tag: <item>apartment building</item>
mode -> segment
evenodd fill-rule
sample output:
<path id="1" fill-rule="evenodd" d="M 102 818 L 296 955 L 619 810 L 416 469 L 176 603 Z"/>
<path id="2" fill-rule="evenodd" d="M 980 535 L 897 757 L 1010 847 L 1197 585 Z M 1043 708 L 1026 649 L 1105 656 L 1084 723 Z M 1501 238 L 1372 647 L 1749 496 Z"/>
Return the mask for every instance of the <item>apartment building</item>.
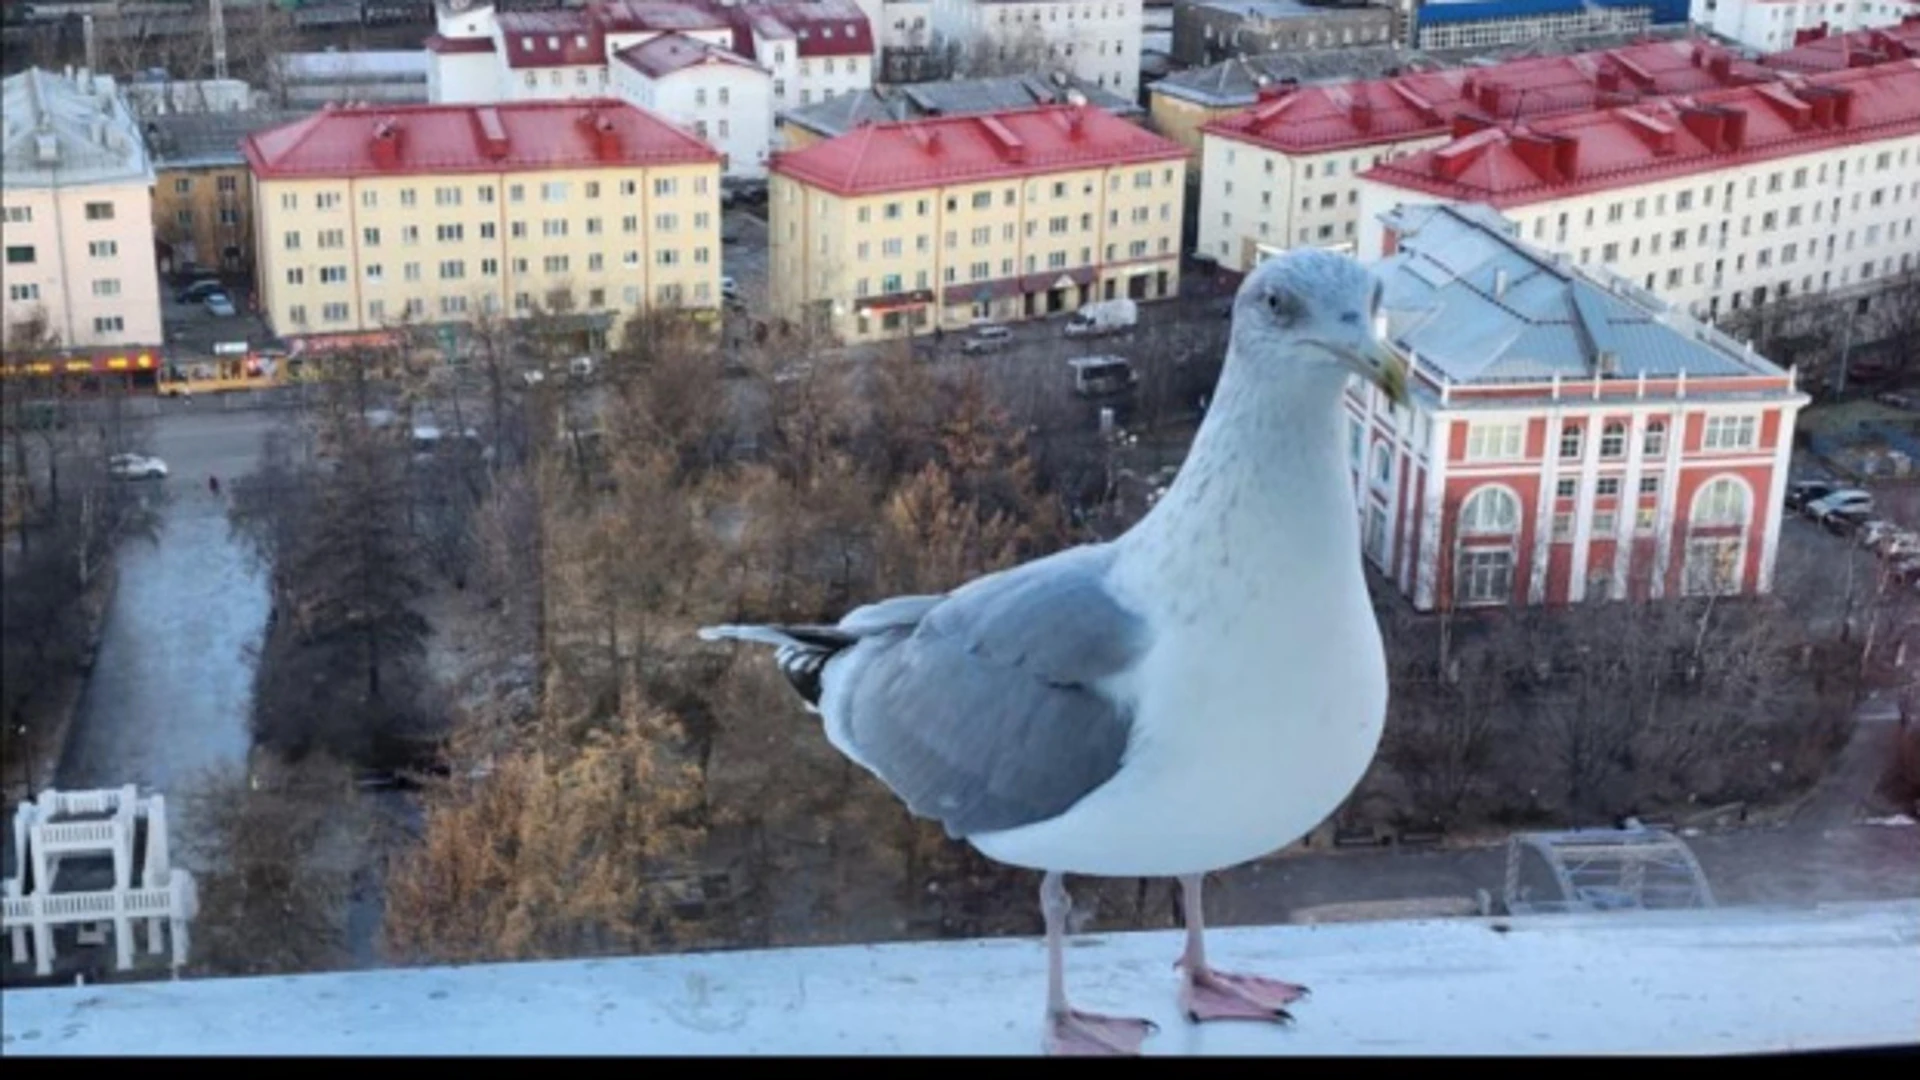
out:
<path id="1" fill-rule="evenodd" d="M 720 151 L 726 176 L 747 179 L 764 179 L 772 141 L 771 73 L 728 49 L 678 33 L 657 36 L 616 53 L 612 67 L 612 95 L 692 129 L 695 134 Z"/>
<path id="2" fill-rule="evenodd" d="M 1776 70 L 1806 74 L 1872 65 L 1898 59 L 1920 57 L 1920 12 L 1885 27 L 1842 33 L 1831 33 L 1818 28 L 1801 31 L 1796 37 L 1797 45 L 1759 57 L 1759 63 Z"/>
<path id="3" fill-rule="evenodd" d="M 1845 33 L 1897 25 L 1905 18 L 1920 16 L 1920 3 L 1915 0 L 1693 0 L 1692 21 L 1748 48 L 1768 52 L 1782 51 L 1800 43 L 1800 35 L 1807 33 Z"/>
<path id="4" fill-rule="evenodd" d="M 776 157 L 769 186 L 771 295 L 774 314 L 790 323 L 824 329 L 842 340 L 863 341 L 966 326 L 975 319 L 1010 321 L 1072 311 L 1087 302 L 1125 296 L 1145 301 L 1177 295 L 1186 154 L 1178 145 L 1094 108 L 1058 105 L 972 116 L 877 124 Z"/>
<path id="5" fill-rule="evenodd" d="M 936 38 L 960 48 L 971 66 L 959 74 L 976 76 L 1063 67 L 1079 78 L 1134 100 L 1139 95 L 1143 25 L 1142 0 L 931 0 L 932 24 Z"/>
<path id="6" fill-rule="evenodd" d="M 616 55 L 659 36 L 676 34 L 725 50 L 770 72 L 773 108 L 801 106 L 871 87 L 874 73 L 874 36 L 866 14 L 851 0 L 787 0 L 746 4 L 711 3 L 706 0 L 597 0 L 584 6 L 542 11 L 494 12 L 491 5 L 478 4 L 454 14 L 441 10 L 438 32 L 425 43 L 433 73 L 431 101 L 448 103 L 606 96 L 615 84 L 612 68 Z"/>
<path id="7" fill-rule="evenodd" d="M 162 270 L 175 271 L 191 264 L 237 274 L 251 274 L 255 249 L 252 210 L 251 175 L 240 146 L 246 135 L 297 120 L 302 114 L 286 111 L 263 110 L 158 114 L 144 120 L 144 133 L 155 170 L 152 225 Z"/>
<path id="8" fill-rule="evenodd" d="M 117 351 L 162 343 L 160 294 L 152 224 L 153 167 L 137 124 L 112 79 L 85 71 L 57 74 L 34 67 L 4 80 L 4 164 L 0 168 L 0 234 L 4 234 L 4 308 L 0 310 L 0 328 L 10 342 L 28 325 L 42 325 L 65 349 Z"/>
<path id="9" fill-rule="evenodd" d="M 1346 401 L 1349 448 L 1365 555 L 1419 610 L 1768 592 L 1772 586 L 1796 415 L 1808 401 L 1790 373 L 1620 278 L 1576 265 L 1520 238 L 1510 224 L 1488 208 L 1408 204 L 1387 215 L 1397 245 L 1378 265 L 1391 346 L 1410 361 L 1409 404 L 1397 409 L 1371 386 L 1350 388 Z"/>
<path id="10" fill-rule="evenodd" d="M 1143 122 L 1145 110 L 1133 102 L 1061 72 L 973 79 L 962 79 L 884 87 L 780 114 L 776 131 L 781 149 L 793 150 L 847 133 L 867 123 L 1000 112 L 1049 104 L 1086 104 L 1123 118 Z"/>
<path id="11" fill-rule="evenodd" d="M 1352 251 L 1363 230 L 1362 173 L 1382 163 L 1450 144 L 1460 132 L 1521 117 L 1530 123 L 1549 116 L 1777 78 L 1775 73 L 1706 43 L 1677 40 L 1641 43 L 1598 52 L 1516 60 L 1487 67 L 1459 68 L 1332 85 L 1258 87 L 1254 107 L 1203 125 L 1198 251 L 1230 270 L 1242 273 L 1267 253 L 1306 244 Z"/>
<path id="12" fill-rule="evenodd" d="M 1445 146 L 1380 164 L 1361 178 L 1361 252 L 1382 253 L 1394 243 L 1382 216 L 1404 202 L 1429 201 L 1486 203 L 1521 225 L 1527 238 L 1568 255 L 1580 266 L 1602 266 L 1702 318 L 1793 295 L 1870 292 L 1882 279 L 1920 265 L 1920 60 L 1910 59 L 1778 82 L 1686 95 L 1652 103 L 1543 118 L 1517 131 L 1494 126 L 1464 131 Z"/>
<path id="13" fill-rule="evenodd" d="M 247 138 L 244 149 L 253 176 L 260 313 L 284 337 L 351 334 L 407 324 L 464 324 L 482 313 L 518 317 L 542 310 L 571 317 L 589 345 L 615 336 L 627 317 L 645 310 L 718 307 L 720 274 L 719 155 L 693 135 L 635 107 L 611 98 L 490 105 L 334 109 Z"/>
<path id="14" fill-rule="evenodd" d="M 1206 66 L 1233 58 L 1286 50 L 1333 50 L 1361 46 L 1383 46 L 1392 44 L 1395 13 L 1389 6 L 1364 4 L 1310 4 L 1297 0 L 1175 0 L 1172 24 L 1172 59 L 1186 67 Z"/>

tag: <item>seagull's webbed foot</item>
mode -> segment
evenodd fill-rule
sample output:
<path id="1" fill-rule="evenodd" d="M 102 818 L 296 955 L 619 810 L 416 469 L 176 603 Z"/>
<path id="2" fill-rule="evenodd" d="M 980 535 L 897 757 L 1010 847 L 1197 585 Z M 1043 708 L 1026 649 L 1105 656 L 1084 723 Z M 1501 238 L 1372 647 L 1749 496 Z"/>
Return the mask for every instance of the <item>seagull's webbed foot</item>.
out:
<path id="1" fill-rule="evenodd" d="M 1228 1019 L 1263 1020 L 1291 1024 L 1293 1017 L 1286 1007 L 1310 993 L 1305 986 L 1263 977 L 1219 972 L 1205 966 L 1186 968 L 1180 999 L 1182 1011 L 1194 1022 Z"/>
<path id="2" fill-rule="evenodd" d="M 1139 1054 L 1141 1045 L 1145 1037 L 1157 1030 L 1157 1025 L 1146 1019 L 1105 1016 L 1071 1009 L 1049 1014 L 1045 1047 L 1046 1053 L 1055 1056 L 1130 1056 Z"/>

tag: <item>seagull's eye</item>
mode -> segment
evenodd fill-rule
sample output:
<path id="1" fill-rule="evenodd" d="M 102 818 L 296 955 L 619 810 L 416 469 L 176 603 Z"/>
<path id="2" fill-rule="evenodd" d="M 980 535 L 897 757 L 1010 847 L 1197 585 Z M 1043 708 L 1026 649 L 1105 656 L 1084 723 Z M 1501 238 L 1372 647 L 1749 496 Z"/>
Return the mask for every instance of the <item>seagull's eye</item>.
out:
<path id="1" fill-rule="evenodd" d="M 1360 320 L 1360 313 L 1355 311 L 1349 311 L 1341 316 L 1342 322 L 1351 325 L 1357 324 Z"/>

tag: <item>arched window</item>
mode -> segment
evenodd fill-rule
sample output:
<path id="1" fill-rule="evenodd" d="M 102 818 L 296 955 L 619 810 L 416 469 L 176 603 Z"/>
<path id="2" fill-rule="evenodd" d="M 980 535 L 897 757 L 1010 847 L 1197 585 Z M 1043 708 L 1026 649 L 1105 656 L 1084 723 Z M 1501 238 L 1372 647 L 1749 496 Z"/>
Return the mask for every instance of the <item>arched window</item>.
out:
<path id="1" fill-rule="evenodd" d="M 1665 449 L 1666 423 L 1662 420 L 1654 419 L 1649 421 L 1644 433 L 1643 448 L 1643 456 L 1650 458 L 1664 456 Z"/>
<path id="2" fill-rule="evenodd" d="M 1464 535 L 1505 535 L 1517 532 L 1519 523 L 1519 502 L 1505 487 L 1487 486 L 1477 490 L 1465 501 L 1460 516 L 1460 528 Z"/>
<path id="3" fill-rule="evenodd" d="M 1746 485 L 1736 478 L 1724 476 L 1712 480 L 1696 494 L 1690 519 L 1694 526 L 1741 526 L 1746 524 L 1748 515 L 1748 495 Z"/>
<path id="4" fill-rule="evenodd" d="M 1602 458 L 1619 458 L 1625 454 L 1626 425 L 1619 421 L 1611 421 L 1604 425 L 1600 450 Z"/>

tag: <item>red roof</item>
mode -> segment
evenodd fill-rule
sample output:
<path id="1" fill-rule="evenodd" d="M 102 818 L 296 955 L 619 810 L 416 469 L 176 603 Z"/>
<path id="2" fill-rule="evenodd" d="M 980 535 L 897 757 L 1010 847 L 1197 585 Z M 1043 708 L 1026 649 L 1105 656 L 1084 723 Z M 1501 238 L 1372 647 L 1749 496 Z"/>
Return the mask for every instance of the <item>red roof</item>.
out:
<path id="1" fill-rule="evenodd" d="M 1486 68 L 1463 68 L 1271 93 L 1254 107 L 1209 123 L 1203 131 L 1292 153 L 1317 152 L 1447 134 L 1456 116 L 1513 118 L 1543 116 L 1768 80 L 1775 75 L 1715 45 L 1684 40 L 1640 43 L 1609 50 L 1511 61 Z"/>
<path id="2" fill-rule="evenodd" d="M 1384 163 L 1364 173 L 1368 179 L 1451 199 L 1489 203 L 1498 209 L 1564 198 L 1920 132 L 1920 59 L 1903 61 L 1623 107 L 1543 118 L 1511 128 L 1488 127 L 1438 148 Z"/>
<path id="3" fill-rule="evenodd" d="M 779 174 L 846 196 L 972 183 L 1080 169 L 1186 158 L 1183 146 L 1091 106 L 1053 105 L 997 113 L 869 125 L 796 151 L 775 155 L 771 169 Z"/>
<path id="4" fill-rule="evenodd" d="M 758 70 L 756 65 L 730 51 L 678 33 L 661 35 L 625 49 L 616 54 L 617 59 L 653 79 L 698 65 L 722 64 Z"/>
<path id="5" fill-rule="evenodd" d="M 1825 25 L 1800 32 L 1801 41 L 1795 47 L 1765 56 L 1759 61 L 1770 68 L 1807 73 L 1838 70 L 1875 64 L 1920 55 L 1920 16 L 1905 16 L 1899 24 L 1841 34 L 1828 34 Z"/>
<path id="6" fill-rule="evenodd" d="M 300 121 L 252 134 L 241 143 L 253 173 L 262 179 L 343 178 L 360 176 L 525 171 L 601 166 L 637 166 L 718 162 L 718 154 L 695 136 L 639 108 L 613 98 L 472 105 L 446 105 L 330 107 Z"/>
<path id="7" fill-rule="evenodd" d="M 727 15 L 699 0 L 599 0 L 588 6 L 547 11 L 505 12 L 497 16 L 509 68 L 584 66 L 602 66 L 607 62 L 606 35 L 613 34 L 683 32 L 693 30 L 724 30 L 731 26 Z"/>
<path id="8" fill-rule="evenodd" d="M 448 38 L 437 34 L 427 38 L 424 44 L 426 50 L 433 53 L 445 55 L 492 53 L 496 51 L 496 44 L 491 37 L 469 38 Z"/>
<path id="9" fill-rule="evenodd" d="M 730 9 L 752 20 L 758 30 L 768 19 L 782 26 L 796 42 L 796 51 L 801 57 L 869 56 L 875 51 L 871 27 L 864 12 L 849 0 L 805 0 L 805 2 L 763 3 Z M 761 33 L 762 37 L 776 37 L 774 33 Z"/>

